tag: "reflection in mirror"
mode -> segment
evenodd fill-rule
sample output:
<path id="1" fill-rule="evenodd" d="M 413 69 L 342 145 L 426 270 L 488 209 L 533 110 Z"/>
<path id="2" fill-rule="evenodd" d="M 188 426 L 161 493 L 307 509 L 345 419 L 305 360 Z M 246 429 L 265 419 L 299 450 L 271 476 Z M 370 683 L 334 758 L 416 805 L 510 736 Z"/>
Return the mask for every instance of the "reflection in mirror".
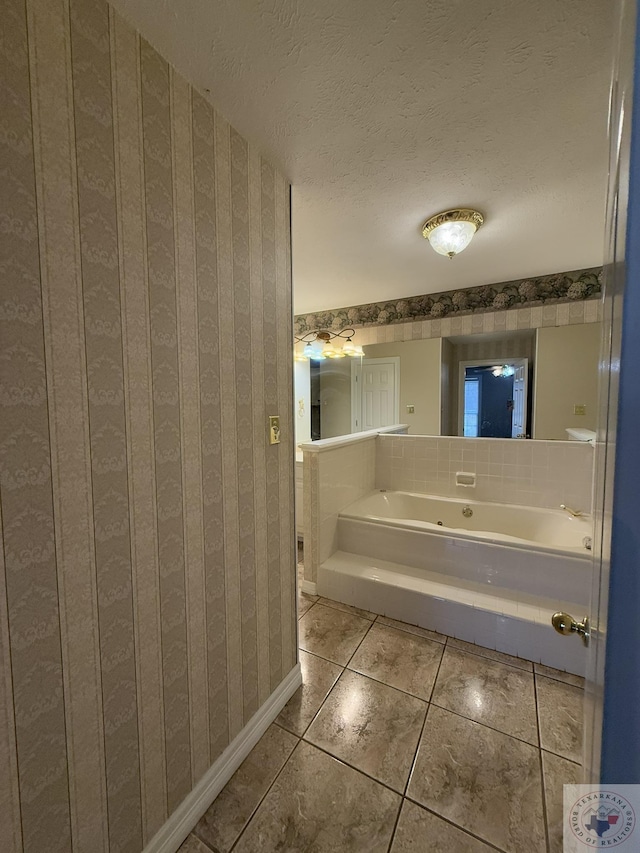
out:
<path id="1" fill-rule="evenodd" d="M 584 430 L 587 438 L 596 427 L 597 379 L 601 326 L 599 322 L 493 333 L 364 345 L 364 358 L 296 363 L 297 441 L 332 437 L 400 422 L 408 424 L 410 434 L 437 435 L 467 435 L 566 440 L 572 436 L 566 430 Z M 471 387 L 472 380 L 476 383 L 477 400 Z M 469 393 L 464 395 L 467 381 Z"/>
<path id="2" fill-rule="evenodd" d="M 526 438 L 529 419 L 527 410 L 528 390 L 528 359 L 510 359 L 508 363 L 488 364 L 483 359 L 480 363 L 474 362 L 461 362 L 459 382 L 459 434 L 465 437 Z"/>

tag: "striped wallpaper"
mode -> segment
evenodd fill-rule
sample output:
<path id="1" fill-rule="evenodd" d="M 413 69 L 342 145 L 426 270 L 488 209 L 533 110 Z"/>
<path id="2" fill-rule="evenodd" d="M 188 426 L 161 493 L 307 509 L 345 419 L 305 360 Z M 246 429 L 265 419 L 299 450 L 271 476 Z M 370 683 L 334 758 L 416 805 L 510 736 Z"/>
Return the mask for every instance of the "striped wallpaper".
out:
<path id="1" fill-rule="evenodd" d="M 0 822 L 3 853 L 138 853 L 296 662 L 293 512 L 289 186 L 283 177 L 102 0 L 4 0 L 0 52 L 0 504 Z M 267 416 L 280 413 L 283 444 L 267 445 Z"/>

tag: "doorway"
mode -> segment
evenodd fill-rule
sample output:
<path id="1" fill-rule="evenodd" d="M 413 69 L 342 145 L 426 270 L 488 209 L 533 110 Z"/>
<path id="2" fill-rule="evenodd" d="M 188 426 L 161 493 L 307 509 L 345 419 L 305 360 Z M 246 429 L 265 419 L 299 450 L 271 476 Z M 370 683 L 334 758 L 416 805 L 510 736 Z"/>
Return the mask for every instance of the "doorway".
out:
<path id="1" fill-rule="evenodd" d="M 528 434 L 528 359 L 520 358 L 497 364 L 484 361 L 464 361 L 460 363 L 458 420 L 458 435 L 468 437 L 525 438 Z"/>

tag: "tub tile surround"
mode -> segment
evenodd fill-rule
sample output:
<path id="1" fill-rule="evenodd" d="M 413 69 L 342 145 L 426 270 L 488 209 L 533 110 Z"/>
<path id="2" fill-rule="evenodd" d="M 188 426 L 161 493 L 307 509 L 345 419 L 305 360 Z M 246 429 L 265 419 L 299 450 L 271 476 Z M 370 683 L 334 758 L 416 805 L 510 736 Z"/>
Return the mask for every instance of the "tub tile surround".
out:
<path id="1" fill-rule="evenodd" d="M 315 585 L 318 565 L 337 549 L 337 520 L 339 511 L 374 489 L 376 465 L 376 438 L 383 430 L 374 430 L 351 435 L 300 444 L 303 455 L 304 568 L 305 591 L 311 591 L 305 584 Z M 384 431 L 396 434 L 407 431 L 407 425 L 400 424 L 385 428 Z"/>
<path id="2" fill-rule="evenodd" d="M 461 541 L 432 533 L 425 551 L 424 532 L 338 517 L 347 506 L 375 488 L 419 493 L 441 497 L 555 509 L 562 503 L 590 512 L 591 504 L 594 447 L 581 442 L 481 439 L 383 434 L 352 435 L 304 446 L 306 527 L 304 568 L 306 584 L 322 595 L 370 612 L 380 612 L 382 595 L 386 617 L 418 623 L 423 629 L 450 635 L 497 651 L 533 659 L 538 663 L 582 674 L 585 666 L 584 647 L 561 642 L 550 627 L 550 615 L 557 609 L 579 609 L 586 603 L 589 586 L 584 580 L 590 564 L 588 555 L 559 552 L 540 553 L 524 547 L 515 552 L 504 543 Z M 455 486 L 455 475 L 459 470 L 476 474 L 476 487 Z M 372 487 L 370 465 L 376 468 Z"/>
<path id="3" fill-rule="evenodd" d="M 591 508 L 594 449 L 589 443 L 539 440 L 488 439 L 408 435 L 406 424 L 388 428 L 389 432 L 362 433 L 302 445 L 304 462 L 304 581 L 315 586 L 318 568 L 338 547 L 337 525 L 338 513 L 351 503 L 375 489 L 399 490 L 447 497 L 557 509 L 561 503 L 589 512 Z M 476 474 L 476 487 L 455 486 L 455 476 L 459 470 Z"/>
<path id="4" fill-rule="evenodd" d="M 339 853 L 346 851 L 400 853 L 427 848 L 444 853 L 522 853 L 562 853 L 562 785 L 582 781 L 581 765 L 564 756 L 580 731 L 583 689 L 562 682 L 566 674 L 547 668 L 543 676 L 531 663 L 505 655 L 498 662 L 487 658 L 485 650 L 469 644 L 464 647 L 443 634 L 436 640 L 420 636 L 413 625 L 396 621 L 392 629 L 381 616 L 370 622 L 361 642 L 344 666 L 325 659 L 323 639 L 311 640 L 308 652 L 302 652 L 303 683 L 183 846 L 183 853 L 235 852 L 317 849 Z M 422 699 L 398 687 L 398 681 L 410 682 L 415 643 L 438 658 L 435 675 Z M 355 672 L 364 649 L 368 657 L 377 648 L 381 665 L 372 673 Z M 361 630 L 360 616 L 344 612 L 343 638 Z M 557 720 L 544 713 L 550 689 L 566 714 Z M 334 604 L 314 602 L 302 621 Z M 478 719 L 478 706 L 501 712 Z M 393 647 L 377 634 L 381 631 L 393 631 Z M 524 738 L 520 729 L 524 721 L 533 721 Z M 504 706 L 505 691 L 519 694 Z M 471 690 L 478 701 L 473 705 L 465 700 Z M 212 843 L 221 834 L 225 842 Z"/>
<path id="5" fill-rule="evenodd" d="M 480 501 L 487 501 L 557 509 L 562 503 L 590 513 L 594 456 L 594 446 L 584 442 L 504 439 L 475 439 L 458 437 L 388 436 L 380 435 L 376 443 L 376 488 L 412 492 Z M 476 473 L 476 487 L 455 486 L 456 472 Z"/>

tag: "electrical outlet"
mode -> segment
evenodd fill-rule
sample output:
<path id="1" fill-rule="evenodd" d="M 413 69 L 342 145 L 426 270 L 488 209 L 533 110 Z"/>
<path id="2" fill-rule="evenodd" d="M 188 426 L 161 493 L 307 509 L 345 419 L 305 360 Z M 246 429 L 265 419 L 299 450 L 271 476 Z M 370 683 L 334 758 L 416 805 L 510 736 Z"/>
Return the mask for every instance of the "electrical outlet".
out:
<path id="1" fill-rule="evenodd" d="M 579 415 L 581 416 L 586 415 L 586 404 L 574 404 L 574 415 Z"/>
<path id="2" fill-rule="evenodd" d="M 414 414 L 415 410 L 415 406 L 410 404 L 409 403 L 406 407 L 407 413 L 410 414 Z"/>
<path id="3" fill-rule="evenodd" d="M 279 416 L 269 416 L 269 441 L 271 445 L 280 443 L 280 429 Z"/>

